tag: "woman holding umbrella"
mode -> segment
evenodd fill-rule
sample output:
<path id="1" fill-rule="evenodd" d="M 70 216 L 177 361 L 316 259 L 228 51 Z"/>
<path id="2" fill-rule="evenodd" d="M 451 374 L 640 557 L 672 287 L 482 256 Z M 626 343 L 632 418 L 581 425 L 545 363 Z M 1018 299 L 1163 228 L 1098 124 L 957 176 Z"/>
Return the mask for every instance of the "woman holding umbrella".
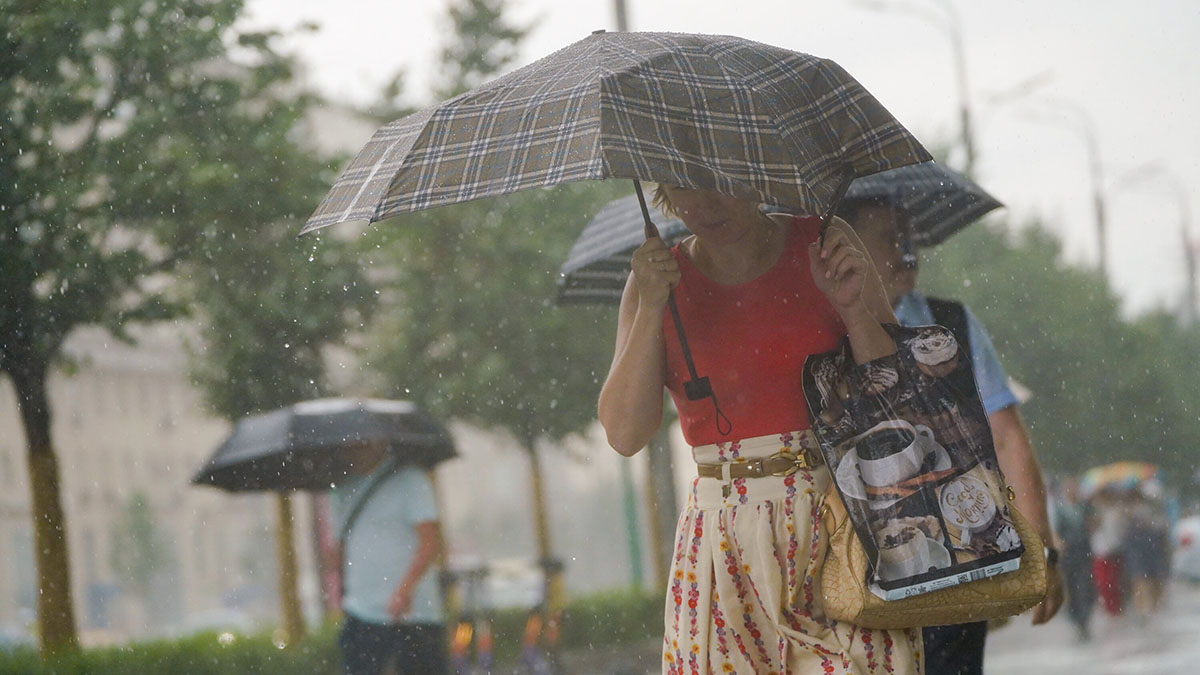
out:
<path id="1" fill-rule="evenodd" d="M 894 353 L 895 345 L 881 323 L 895 321 L 877 275 L 859 240 L 844 222 L 837 218 L 821 237 L 819 218 L 772 218 L 761 213 L 756 204 L 720 193 L 660 185 L 655 202 L 681 219 L 692 235 L 671 249 L 654 237 L 636 251 L 620 308 L 614 361 L 599 399 L 599 417 L 615 450 L 629 457 L 645 446 L 661 423 L 663 387 L 671 393 L 699 470 L 681 518 L 666 602 L 663 672 L 812 673 L 921 672 L 920 630 L 876 631 L 832 621 L 823 616 L 818 583 L 826 543 L 820 525 L 822 497 L 831 479 L 811 433 L 800 377 L 806 355 L 832 350 L 846 334 L 859 364 Z M 689 396 L 684 349 L 664 309 L 673 293 L 698 370 L 709 373 L 713 397 Z"/>

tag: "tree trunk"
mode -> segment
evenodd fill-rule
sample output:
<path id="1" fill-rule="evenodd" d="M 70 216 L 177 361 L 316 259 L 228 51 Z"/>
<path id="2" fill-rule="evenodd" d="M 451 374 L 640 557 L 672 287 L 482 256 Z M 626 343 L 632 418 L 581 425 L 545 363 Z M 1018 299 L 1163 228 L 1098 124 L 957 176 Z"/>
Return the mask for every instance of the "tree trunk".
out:
<path id="1" fill-rule="evenodd" d="M 291 498 L 286 492 L 276 492 L 278 522 L 276 536 L 279 582 L 279 593 L 283 619 L 284 639 L 287 644 L 293 644 L 304 636 L 305 628 L 299 600 L 298 585 L 298 569 L 294 538 L 294 530 Z"/>
<path id="2" fill-rule="evenodd" d="M 10 372 L 16 390 L 27 446 L 38 591 L 37 611 L 40 648 L 44 655 L 78 649 L 78 639 L 74 613 L 65 517 L 61 501 L 58 465 L 51 438 L 51 420 L 46 388 L 48 366 L 41 364 Z"/>
<path id="3" fill-rule="evenodd" d="M 530 460 L 530 475 L 533 513 L 538 557 L 543 560 L 550 559 L 552 552 L 550 528 L 545 496 L 540 458 L 536 449 L 531 443 L 527 448 L 528 455 Z"/>
<path id="4" fill-rule="evenodd" d="M 647 528 L 651 542 L 651 557 L 656 589 L 666 588 L 674 542 L 675 528 L 679 513 L 674 478 L 674 468 L 670 445 L 670 422 L 665 420 L 647 448 L 647 478 L 646 482 L 648 523 Z"/>

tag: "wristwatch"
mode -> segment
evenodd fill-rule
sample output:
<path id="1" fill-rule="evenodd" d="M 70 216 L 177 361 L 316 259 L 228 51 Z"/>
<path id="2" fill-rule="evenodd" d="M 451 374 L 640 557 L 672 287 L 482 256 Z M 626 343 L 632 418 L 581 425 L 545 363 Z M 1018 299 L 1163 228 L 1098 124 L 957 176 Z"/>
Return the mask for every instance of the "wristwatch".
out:
<path id="1" fill-rule="evenodd" d="M 1059 550 L 1056 548 L 1051 546 L 1047 546 L 1044 548 L 1046 563 L 1048 567 L 1055 567 L 1059 560 Z"/>

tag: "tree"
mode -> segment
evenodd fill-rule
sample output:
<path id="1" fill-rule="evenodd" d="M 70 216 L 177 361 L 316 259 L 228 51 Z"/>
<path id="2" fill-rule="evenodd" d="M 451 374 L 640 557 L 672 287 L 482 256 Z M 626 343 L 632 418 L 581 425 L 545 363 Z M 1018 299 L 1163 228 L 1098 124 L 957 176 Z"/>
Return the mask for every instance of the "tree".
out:
<path id="1" fill-rule="evenodd" d="M 373 307 L 374 294 L 345 242 L 297 241 L 301 221 L 261 222 L 225 236 L 207 242 L 188 284 L 200 322 L 201 347 L 192 358 L 192 374 L 210 410 L 230 421 L 327 394 L 331 390 L 327 383 L 324 347 L 344 340 L 352 329 L 364 326 Z M 280 597 L 284 630 L 288 643 L 299 639 L 305 631 L 300 607 L 291 500 L 289 494 L 279 491 L 276 495 L 276 540 Z M 287 172 L 279 175 L 276 193 L 255 201 L 264 212 L 277 214 L 306 202 L 311 209 L 325 187 L 313 184 L 320 165 L 312 156 L 306 160 L 287 163 Z M 305 154 L 280 135 L 278 153 Z M 291 191 L 299 192 L 292 201 L 286 198 Z"/>
<path id="2" fill-rule="evenodd" d="M 133 0 L 101 0 L 82 4 L 65 0 L 0 0 L 0 228 L 0 371 L 10 377 L 16 390 L 27 446 L 38 580 L 38 633 L 45 653 L 77 645 L 69 577 L 69 556 L 46 389 L 47 375 L 61 357 L 61 345 L 75 327 L 98 323 L 123 340 L 129 324 L 178 316 L 184 308 L 163 277 L 196 252 L 197 243 L 223 232 L 230 212 L 255 212 L 253 202 L 244 202 L 246 181 L 270 182 L 275 172 L 271 155 L 256 155 L 249 165 L 232 164 L 230 156 L 254 154 L 261 141 L 289 128 L 295 117 L 293 103 L 278 96 L 291 71 L 288 62 L 271 51 L 268 33 L 237 33 L 230 28 L 242 8 L 242 0 L 179 0 L 167 4 Z M 279 214 L 262 214 L 247 222 L 272 222 Z M 229 45 L 237 45 L 240 58 L 236 66 L 229 56 Z"/>
<path id="3" fill-rule="evenodd" d="M 594 183 L 531 191 L 407 215 L 376 228 L 365 240 L 368 264 L 383 266 L 387 275 L 380 319 L 373 328 L 371 367 L 384 374 L 385 382 L 377 386 L 398 397 L 417 399 L 435 414 L 508 430 L 530 454 L 538 553 L 545 559 L 551 556 L 536 446 L 539 439 L 556 439 L 584 428 L 594 420 L 596 396 L 610 355 L 613 313 L 607 309 L 560 310 L 554 307 L 556 271 L 587 217 L 625 186 Z M 515 28 L 503 21 L 505 3 L 498 0 L 461 0 L 449 9 L 455 36 L 443 51 L 448 76 L 439 93 L 454 95 L 493 76 L 514 58 L 517 43 L 529 28 Z"/>
<path id="4" fill-rule="evenodd" d="M 935 293 L 964 300 L 989 328 L 1007 371 L 1034 392 L 1034 399 L 1023 409 L 1040 456 L 1052 470 L 1075 472 L 1117 459 L 1139 459 L 1162 465 L 1173 482 L 1191 475 L 1194 452 L 1200 440 L 1194 421 L 1200 398 L 1194 383 L 1199 373 L 1193 359 L 1186 358 L 1200 343 L 1195 330 L 1182 327 L 1175 318 L 1159 312 L 1131 320 L 1122 316 L 1119 299 L 1096 271 L 1071 265 L 1063 259 L 1060 241 L 1041 224 L 1033 221 L 1006 235 L 1006 229 L 976 225 L 932 252 L 923 266 L 921 285 Z"/>
<path id="5" fill-rule="evenodd" d="M 442 83 L 434 93 L 438 99 L 449 98 L 479 85 L 502 72 L 518 57 L 518 46 L 533 26 L 515 26 L 505 19 L 506 0 L 452 0 L 447 6 L 447 17 L 453 37 L 442 48 L 440 58 L 443 70 Z"/>

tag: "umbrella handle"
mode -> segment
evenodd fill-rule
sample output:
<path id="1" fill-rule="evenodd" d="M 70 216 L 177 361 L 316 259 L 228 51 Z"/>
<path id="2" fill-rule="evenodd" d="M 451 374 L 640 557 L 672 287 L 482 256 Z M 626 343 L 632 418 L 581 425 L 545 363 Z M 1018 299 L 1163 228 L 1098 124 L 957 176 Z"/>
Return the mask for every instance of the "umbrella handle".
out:
<path id="1" fill-rule="evenodd" d="M 694 401 L 712 398 L 714 411 L 718 432 L 722 435 L 728 435 L 732 430 L 732 423 L 720 408 L 709 377 L 699 377 L 688 343 L 673 292 L 668 296 L 668 307 L 679 341 L 682 354 L 689 372 L 690 379 L 684 383 L 685 394 L 688 400 Z M 644 230 L 646 239 L 660 237 L 660 233 L 650 217 L 639 179 L 633 179 L 635 190 L 644 219 Z"/>
<path id="2" fill-rule="evenodd" d="M 820 234 L 820 239 L 823 242 L 826 231 L 832 220 L 836 211 L 849 188 L 856 177 L 855 172 L 851 166 L 846 166 L 844 170 L 842 179 L 835 191 L 829 206 L 821 217 Z"/>
<path id="3" fill-rule="evenodd" d="M 655 238 L 660 238 L 660 233 L 656 226 L 651 220 L 648 209 L 639 180 L 633 179 L 636 194 L 644 219 L 644 231 L 646 239 Z"/>

